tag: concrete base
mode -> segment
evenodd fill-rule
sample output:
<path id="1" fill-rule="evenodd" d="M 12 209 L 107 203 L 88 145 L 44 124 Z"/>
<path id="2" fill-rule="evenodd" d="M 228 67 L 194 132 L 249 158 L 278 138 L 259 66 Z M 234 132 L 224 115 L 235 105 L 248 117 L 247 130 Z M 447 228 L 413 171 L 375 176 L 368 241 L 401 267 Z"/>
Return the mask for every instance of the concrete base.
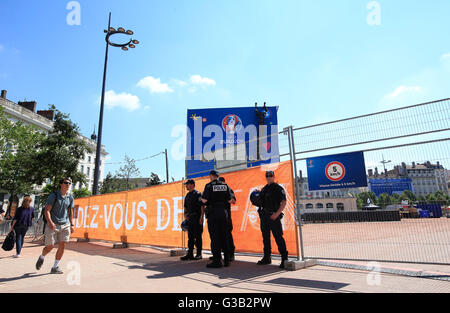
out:
<path id="1" fill-rule="evenodd" d="M 175 256 L 184 256 L 186 254 L 186 250 L 184 249 L 175 249 L 170 251 L 170 256 L 174 257 Z"/>
<path id="2" fill-rule="evenodd" d="M 127 248 L 130 246 L 126 243 L 114 243 L 113 245 L 113 249 L 120 249 Z"/>
<path id="3" fill-rule="evenodd" d="M 309 260 L 299 261 L 285 261 L 285 269 L 289 271 L 295 271 L 309 267 L 316 265 L 317 265 L 317 260 L 313 259 L 307 259 Z"/>
<path id="4" fill-rule="evenodd" d="M 77 242 L 89 242 L 91 241 L 87 238 L 79 238 L 78 237 Z"/>

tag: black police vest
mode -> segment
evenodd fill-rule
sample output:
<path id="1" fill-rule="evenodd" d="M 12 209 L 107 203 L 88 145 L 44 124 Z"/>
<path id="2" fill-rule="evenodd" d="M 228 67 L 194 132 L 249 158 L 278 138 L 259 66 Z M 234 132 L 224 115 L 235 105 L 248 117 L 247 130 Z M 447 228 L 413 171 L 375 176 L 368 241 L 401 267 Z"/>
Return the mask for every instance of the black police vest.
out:
<path id="1" fill-rule="evenodd" d="M 274 184 L 267 185 L 262 189 L 261 194 L 261 199 L 263 203 L 263 209 L 268 212 L 276 212 L 280 207 L 280 206 L 282 199 L 282 187 L 276 183 L 272 183 Z"/>

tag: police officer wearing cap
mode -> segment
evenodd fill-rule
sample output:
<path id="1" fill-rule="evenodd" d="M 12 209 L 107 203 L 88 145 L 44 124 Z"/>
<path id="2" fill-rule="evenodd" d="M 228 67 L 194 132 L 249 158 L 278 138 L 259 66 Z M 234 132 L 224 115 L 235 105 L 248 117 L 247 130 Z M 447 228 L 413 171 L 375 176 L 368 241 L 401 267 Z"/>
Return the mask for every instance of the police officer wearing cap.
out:
<path id="1" fill-rule="evenodd" d="M 203 227 L 204 205 L 201 199 L 202 195 L 199 191 L 195 190 L 195 180 L 188 180 L 185 184 L 188 193 L 185 198 L 184 203 L 184 213 L 185 219 L 188 223 L 188 250 L 186 255 L 180 258 L 182 261 L 191 260 L 198 260 L 202 259 L 202 239 Z M 194 246 L 198 249 L 195 258 L 193 254 Z"/>
<path id="2" fill-rule="evenodd" d="M 211 242 L 211 249 L 213 256 L 212 262 L 207 264 L 207 267 L 212 268 L 218 268 L 222 267 L 221 256 L 221 251 L 224 251 L 224 266 L 229 266 L 230 261 L 229 256 L 230 254 L 228 244 L 228 217 L 227 206 L 231 201 L 231 194 L 228 185 L 218 180 L 219 174 L 216 170 L 210 171 L 210 182 L 205 187 L 202 197 L 202 201 L 207 205 L 206 216 L 208 220 L 208 230 L 210 234 Z"/>
<path id="3" fill-rule="evenodd" d="M 264 250 L 264 257 L 256 264 L 260 265 L 271 264 L 271 243 L 270 232 L 272 232 L 282 259 L 280 266 L 280 268 L 284 268 L 284 261 L 288 259 L 288 253 L 283 235 L 281 220 L 283 216 L 282 212 L 286 205 L 286 197 L 284 189 L 279 184 L 275 183 L 275 176 L 273 171 L 267 171 L 266 174 L 267 185 L 261 190 L 260 198 L 262 206 L 258 211 L 260 218 L 260 225 L 263 238 Z"/>
<path id="4" fill-rule="evenodd" d="M 235 259 L 234 252 L 235 254 L 235 247 L 233 238 L 232 233 L 233 229 L 233 225 L 231 217 L 231 204 L 235 204 L 236 202 L 236 198 L 233 190 L 230 187 L 231 199 L 232 197 L 231 203 L 228 203 L 227 206 L 228 220 L 227 218 L 228 226 L 228 243 L 229 253 L 230 251 L 229 257 L 230 261 L 234 261 Z M 218 177 L 219 181 L 226 183 L 225 178 L 223 177 Z"/>

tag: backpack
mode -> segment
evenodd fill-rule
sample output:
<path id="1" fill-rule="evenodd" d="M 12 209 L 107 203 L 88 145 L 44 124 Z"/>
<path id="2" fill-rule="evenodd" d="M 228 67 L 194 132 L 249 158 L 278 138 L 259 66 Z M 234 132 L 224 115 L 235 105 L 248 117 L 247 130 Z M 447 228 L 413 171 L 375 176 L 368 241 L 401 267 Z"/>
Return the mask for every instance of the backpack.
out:
<path id="1" fill-rule="evenodd" d="M 43 221 L 43 234 L 45 234 L 45 230 L 47 222 L 47 219 L 45 217 L 45 205 L 44 208 L 41 214 L 41 217 Z M 57 199 L 57 194 L 58 193 L 54 192 L 49 195 L 49 196 L 53 194 L 55 195 L 55 198 L 52 204 L 52 210 L 54 205 Z M 74 200 L 71 194 L 67 195 L 70 197 L 71 203 L 73 203 L 73 199 Z M 69 208 L 67 209 L 70 209 L 70 205 Z"/>

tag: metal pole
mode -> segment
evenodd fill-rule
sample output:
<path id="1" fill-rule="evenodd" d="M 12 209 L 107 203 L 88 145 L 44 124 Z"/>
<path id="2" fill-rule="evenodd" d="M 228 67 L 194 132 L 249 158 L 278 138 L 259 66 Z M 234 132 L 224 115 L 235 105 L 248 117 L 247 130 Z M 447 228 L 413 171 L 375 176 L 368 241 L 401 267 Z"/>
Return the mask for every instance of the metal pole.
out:
<path id="1" fill-rule="evenodd" d="M 109 44 L 106 40 L 106 47 L 105 58 L 104 69 L 103 80 L 102 91 L 100 111 L 99 123 L 98 132 L 96 152 L 95 165 L 94 177 L 93 190 L 93 195 L 98 195 L 98 185 L 100 173 L 101 150 L 102 132 L 103 118 L 104 104 L 105 92 L 106 78 L 107 68 L 108 54 Z M 109 13 L 109 19 L 107 31 L 109 31 L 111 23 L 111 13 Z"/>
<path id="2" fill-rule="evenodd" d="M 301 261 L 305 261 L 302 232 L 301 216 L 299 198 L 299 194 L 297 180 L 298 182 L 298 177 L 296 161 L 295 143 L 294 140 L 293 127 L 289 125 L 288 130 L 288 137 L 292 163 L 293 163 L 294 179 L 294 184 L 296 209 L 298 224 L 298 232 L 299 238 L 298 243 L 299 247 L 298 248 L 300 252 L 301 256 Z M 299 258 L 300 261 L 300 255 Z"/>
<path id="3" fill-rule="evenodd" d="M 166 183 L 169 183 L 169 175 L 168 164 L 168 160 L 167 149 L 165 149 L 165 153 L 166 167 Z"/>

